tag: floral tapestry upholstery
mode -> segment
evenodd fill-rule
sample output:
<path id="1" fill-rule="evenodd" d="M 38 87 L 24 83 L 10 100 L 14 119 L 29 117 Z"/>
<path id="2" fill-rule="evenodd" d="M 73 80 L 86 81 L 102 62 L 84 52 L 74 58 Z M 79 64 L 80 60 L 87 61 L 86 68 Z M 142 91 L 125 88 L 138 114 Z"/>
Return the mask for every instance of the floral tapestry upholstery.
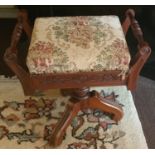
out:
<path id="1" fill-rule="evenodd" d="M 74 17 L 54 17 L 36 18 L 35 22 L 30 45 L 27 58 L 27 65 L 29 69 L 30 73 L 34 74 L 51 73 L 65 73 L 69 72 L 71 73 L 78 72 L 82 72 L 112 70 L 121 70 L 123 74 L 126 74 L 128 70 L 130 59 L 130 55 L 125 38 L 118 16 L 76 16 Z"/>

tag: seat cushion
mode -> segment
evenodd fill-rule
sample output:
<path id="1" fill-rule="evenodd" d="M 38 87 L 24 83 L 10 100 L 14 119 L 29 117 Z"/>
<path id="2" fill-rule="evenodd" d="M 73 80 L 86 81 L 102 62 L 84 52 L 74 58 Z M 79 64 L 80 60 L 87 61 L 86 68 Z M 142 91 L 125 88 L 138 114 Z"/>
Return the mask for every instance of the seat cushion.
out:
<path id="1" fill-rule="evenodd" d="M 130 56 L 129 52 L 123 31 L 118 16 L 77 16 L 75 17 L 54 17 L 36 18 L 35 22 L 30 45 L 27 58 L 27 65 L 29 69 L 30 73 L 40 74 L 47 73 L 63 73 L 72 72 L 70 73 L 79 72 L 87 72 L 94 71 L 92 72 L 107 70 L 121 70 L 124 75 L 128 70 L 130 60 Z"/>

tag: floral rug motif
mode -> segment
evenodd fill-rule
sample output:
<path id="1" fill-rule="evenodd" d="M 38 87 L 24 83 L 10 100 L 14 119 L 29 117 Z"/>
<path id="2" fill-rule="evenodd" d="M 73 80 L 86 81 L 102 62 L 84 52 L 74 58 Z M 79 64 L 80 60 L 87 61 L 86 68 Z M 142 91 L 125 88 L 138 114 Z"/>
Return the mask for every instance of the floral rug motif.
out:
<path id="1" fill-rule="evenodd" d="M 54 110 L 57 111 L 56 107 L 58 103 L 56 99 L 51 99 L 53 100 L 47 99 L 42 97 L 37 99 L 30 98 L 21 103 L 17 101 L 4 101 L 4 105 L 0 107 L 0 114 L 1 120 L 7 125 L 0 125 L 0 139 L 7 137 L 11 142 L 14 138 L 19 145 L 23 142 L 28 142 L 35 143 L 38 139 L 42 138 L 48 141 L 51 132 L 55 125 L 49 123 L 53 120 L 58 121 L 61 117 L 63 113 L 58 111 L 58 116 L 54 115 L 53 112 Z M 80 112 L 77 117 L 74 118 L 71 125 L 71 131 L 73 137 L 75 138 L 75 142 L 68 144 L 67 148 L 89 148 L 92 146 L 94 149 L 99 147 L 96 145 L 100 145 L 99 148 L 106 148 L 106 143 L 111 144 L 113 148 L 117 148 L 117 140 L 126 135 L 124 131 L 119 130 L 115 130 L 111 133 L 106 132 L 118 124 L 114 121 L 108 115 L 98 110 L 93 111 L 89 109 L 89 110 Z M 16 131 L 11 131 L 10 128 L 15 125 L 22 130 Z M 41 132 L 38 133 L 36 129 L 37 125 L 38 127 L 43 126 L 42 134 Z M 31 120 L 35 120 L 35 123 L 32 123 L 30 128 L 25 127 Z M 64 110 L 65 104 L 63 101 L 59 104 Z M 40 120 L 46 119 L 46 124 Z M 81 132 L 78 132 L 82 126 Z M 10 113 L 7 112 L 10 111 Z"/>
<path id="2" fill-rule="evenodd" d="M 0 81 L 0 148 L 53 148 L 48 145 L 49 137 L 50 134 L 58 120 L 62 117 L 66 105 L 69 101 L 69 97 L 64 97 L 60 95 L 59 90 L 51 90 L 37 96 L 24 96 L 22 89 L 18 80 L 12 80 L 4 79 Z M 71 124 L 67 129 L 64 139 L 61 145 L 56 148 L 69 148 L 67 149 L 83 148 L 85 149 L 90 148 L 147 148 L 147 146 L 137 114 L 133 106 L 134 106 L 133 101 L 131 97 L 131 93 L 125 89 L 127 87 L 120 87 L 102 88 L 96 87 L 95 90 L 101 91 L 103 88 L 107 94 L 114 92 L 119 95 L 118 101 L 124 105 L 123 107 L 125 114 L 123 118 L 118 124 L 112 120 L 109 114 L 102 112 L 98 110 L 90 110 L 80 111 L 77 116 L 73 120 Z M 127 117 L 129 113 L 134 115 L 135 121 L 132 116 Z M 125 98 L 127 101 L 122 102 Z M 121 97 L 122 95 L 126 95 L 122 98 Z M 130 103 L 129 106 L 126 104 Z M 130 112 L 133 110 L 133 113 Z"/>

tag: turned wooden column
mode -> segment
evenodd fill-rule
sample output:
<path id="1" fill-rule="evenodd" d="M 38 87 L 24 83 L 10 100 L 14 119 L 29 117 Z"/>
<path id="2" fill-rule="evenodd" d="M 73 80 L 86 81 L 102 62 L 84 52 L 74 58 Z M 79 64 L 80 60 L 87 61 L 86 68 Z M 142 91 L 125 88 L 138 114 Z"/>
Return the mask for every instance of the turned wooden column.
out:
<path id="1" fill-rule="evenodd" d="M 67 89 L 61 89 L 60 91 L 63 96 L 71 96 L 71 99 L 69 100 L 76 102 L 76 101 L 80 101 L 86 99 L 90 96 L 90 88 L 88 87 L 84 87 L 82 88 Z"/>
<path id="2" fill-rule="evenodd" d="M 72 89 L 71 98 L 70 100 L 74 102 L 80 101 L 83 100 L 88 99 L 90 95 L 90 88 L 88 87 L 82 87 L 84 88 L 80 88 Z"/>

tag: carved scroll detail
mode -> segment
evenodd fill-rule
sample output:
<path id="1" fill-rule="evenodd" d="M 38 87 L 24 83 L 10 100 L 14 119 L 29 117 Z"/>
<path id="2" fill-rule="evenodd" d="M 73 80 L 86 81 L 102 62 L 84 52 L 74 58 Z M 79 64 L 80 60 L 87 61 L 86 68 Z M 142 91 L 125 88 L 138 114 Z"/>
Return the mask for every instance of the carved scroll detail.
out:
<path id="1" fill-rule="evenodd" d="M 77 84 L 88 82 L 86 81 L 92 82 L 96 82 L 96 80 L 102 81 L 105 82 L 116 80 L 120 80 L 120 77 L 117 75 L 110 74 L 106 74 L 102 73 L 104 74 L 97 74 L 94 76 L 89 75 L 85 74 L 87 75 L 77 76 L 68 76 L 64 78 L 55 76 L 53 76 L 50 78 L 46 77 L 46 80 L 40 81 L 43 85 L 44 84 L 61 83 L 65 83 L 70 82 L 77 83 Z"/>

